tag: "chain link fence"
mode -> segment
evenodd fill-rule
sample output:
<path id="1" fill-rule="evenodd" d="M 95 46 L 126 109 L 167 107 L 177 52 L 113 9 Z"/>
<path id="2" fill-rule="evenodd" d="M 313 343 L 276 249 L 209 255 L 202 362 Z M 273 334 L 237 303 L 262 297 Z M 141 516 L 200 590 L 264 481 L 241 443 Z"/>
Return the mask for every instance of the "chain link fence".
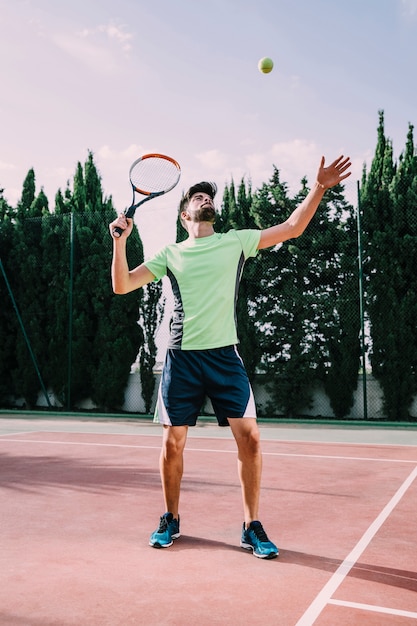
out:
<path id="1" fill-rule="evenodd" d="M 164 278 L 159 291 L 116 296 L 112 293 L 110 276 L 111 240 L 107 230 L 114 213 L 105 212 L 89 216 L 68 214 L 26 219 L 21 226 L 1 224 L 0 311 L 1 358 L 0 408 L 51 409 L 59 411 L 110 411 L 125 414 L 148 414 L 153 412 L 168 336 L 172 299 L 169 282 Z M 372 325 L 368 310 L 368 287 L 373 273 L 367 274 L 368 255 L 358 209 L 359 184 L 348 179 L 343 190 L 332 195 L 301 237 L 270 250 L 260 252 L 256 258 L 247 261 L 242 279 L 237 315 L 242 354 L 252 382 L 259 415 L 266 418 L 387 419 L 383 390 L 373 371 L 371 355 L 373 346 Z M 134 266 L 144 258 L 139 236 L 131 250 L 129 263 Z M 151 365 L 154 384 L 149 385 L 141 375 L 146 363 Z M 413 396 L 408 409 L 410 419 L 417 417 L 417 402 Z M 201 412 L 211 415 L 211 406 L 208 400 Z M 118 359 L 129 365 L 119 370 Z M 149 387 L 144 399 L 144 384 Z"/>

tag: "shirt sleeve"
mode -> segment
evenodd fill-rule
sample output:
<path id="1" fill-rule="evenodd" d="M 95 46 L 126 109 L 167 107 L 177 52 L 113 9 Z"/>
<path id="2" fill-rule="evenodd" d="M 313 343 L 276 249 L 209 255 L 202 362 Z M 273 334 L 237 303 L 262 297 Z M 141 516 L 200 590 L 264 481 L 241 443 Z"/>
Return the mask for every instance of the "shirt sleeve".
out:
<path id="1" fill-rule="evenodd" d="M 244 229 L 236 231 L 236 234 L 240 241 L 245 258 L 253 257 L 257 255 L 259 242 L 260 241 L 261 231 L 253 229 Z"/>
<path id="2" fill-rule="evenodd" d="M 155 281 L 157 281 L 167 274 L 167 247 L 164 247 L 152 257 L 144 262 L 144 263 L 147 268 L 155 277 Z"/>

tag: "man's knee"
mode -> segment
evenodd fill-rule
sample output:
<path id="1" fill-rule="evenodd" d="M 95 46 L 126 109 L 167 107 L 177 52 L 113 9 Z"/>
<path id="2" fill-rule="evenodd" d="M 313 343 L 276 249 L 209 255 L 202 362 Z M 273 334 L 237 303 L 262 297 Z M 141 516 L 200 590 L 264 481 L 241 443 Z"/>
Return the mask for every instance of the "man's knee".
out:
<path id="1" fill-rule="evenodd" d="M 256 454 L 260 452 L 260 432 L 256 420 L 247 418 L 240 418 L 242 419 L 229 420 L 235 438 L 238 446 L 241 450 L 245 450 L 247 453 Z"/>
<path id="2" fill-rule="evenodd" d="M 260 436 L 259 431 L 252 431 L 244 438 L 245 446 L 248 452 L 255 454 L 259 453 L 260 449 Z"/>
<path id="3" fill-rule="evenodd" d="M 165 427 L 166 429 L 164 433 L 162 448 L 163 454 L 166 459 L 171 460 L 182 456 L 186 441 L 186 437 L 187 433 L 186 429 L 182 429 L 181 427 Z"/>

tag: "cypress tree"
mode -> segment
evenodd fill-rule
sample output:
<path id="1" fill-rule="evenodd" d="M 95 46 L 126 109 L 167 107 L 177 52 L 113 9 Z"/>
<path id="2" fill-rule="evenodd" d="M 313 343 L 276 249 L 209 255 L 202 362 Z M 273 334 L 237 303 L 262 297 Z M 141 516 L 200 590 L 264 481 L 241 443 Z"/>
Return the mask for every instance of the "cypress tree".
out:
<path id="1" fill-rule="evenodd" d="M 415 271 L 416 249 L 416 224 L 415 213 L 417 170 L 413 138 L 413 128 L 410 124 L 405 152 L 400 156 L 398 164 L 394 163 L 392 143 L 385 135 L 384 116 L 382 110 L 379 115 L 378 142 L 369 174 L 364 171 L 361 191 L 366 257 L 366 299 L 371 331 L 371 347 L 370 356 L 373 373 L 382 387 L 384 416 L 391 420 L 410 420 L 410 407 L 416 390 L 416 320 L 417 304 Z"/>
<path id="2" fill-rule="evenodd" d="M 296 417 L 304 406 L 308 406 L 311 400 L 313 375 L 309 350 L 307 322 L 311 305 L 311 296 L 305 294 L 305 279 L 311 259 L 301 240 L 297 239 L 260 252 L 258 256 L 262 259 L 262 273 L 259 281 L 259 293 L 256 299 L 256 319 L 261 331 L 260 344 L 262 352 L 262 367 L 267 376 L 271 400 L 267 407 L 268 413 L 275 415 L 282 413 L 288 417 Z M 263 185 L 255 195 L 252 207 L 254 218 L 259 227 L 265 228 L 284 221 L 296 207 L 296 201 L 289 198 L 287 184 L 281 182 L 279 171 L 274 165 L 273 173 L 268 183 Z M 308 192 L 304 189 L 298 200 Z"/>
<path id="3" fill-rule="evenodd" d="M 357 388 L 360 360 L 360 327 L 357 254 L 357 231 L 353 208 L 344 198 L 342 185 L 340 185 L 327 191 L 316 215 L 303 237 L 310 238 L 312 258 L 307 276 L 309 285 L 305 289 L 311 290 L 315 304 L 310 313 L 312 340 L 311 346 L 313 367 L 317 370 L 317 378 L 322 381 L 335 416 L 340 419 L 347 416 L 354 402 L 354 392 Z"/>
<path id="4" fill-rule="evenodd" d="M 48 213 L 48 202 L 43 190 L 36 197 L 34 170 L 30 169 L 24 181 L 21 199 L 18 203 L 16 213 L 15 243 L 10 255 L 15 268 L 16 278 L 15 300 L 37 365 L 35 365 L 29 354 L 26 339 L 23 332 L 18 332 L 16 338 L 16 367 L 12 372 L 15 388 L 19 390 L 19 395 L 23 396 L 27 407 L 31 407 L 36 404 L 40 386 L 38 371 L 43 376 L 47 359 L 45 351 L 45 335 L 47 328 L 45 317 L 45 300 L 47 287 L 43 278 L 42 249 L 42 216 Z"/>
<path id="5" fill-rule="evenodd" d="M 69 326 L 70 302 L 69 297 L 70 291 L 70 253 L 72 220 L 71 211 L 71 191 L 67 188 L 64 197 L 60 189 L 56 194 L 54 212 L 47 218 L 43 218 L 43 275 L 47 290 L 45 301 L 46 329 L 46 350 L 48 358 L 45 368 L 46 378 L 58 401 L 66 408 L 70 408 L 68 404 L 70 397 L 68 390 L 68 381 L 70 327 Z"/>
<path id="6" fill-rule="evenodd" d="M 391 420 L 410 420 L 410 406 L 417 390 L 416 377 L 416 318 L 417 306 L 415 268 L 417 241 L 415 211 L 417 176 L 417 169 L 413 138 L 413 126 L 409 126 L 406 147 L 397 164 L 393 160 L 392 142 L 385 137 L 383 111 L 379 115 L 378 140 L 376 150 L 369 174 L 365 170 L 362 182 L 361 197 L 365 235 L 367 289 L 366 296 L 372 337 L 370 357 L 373 373 L 380 383 L 383 391 L 385 417 Z"/>
<path id="7" fill-rule="evenodd" d="M 356 236 L 351 215 L 353 209 L 344 200 L 341 188 L 334 188 L 327 193 L 310 225 L 301 237 L 286 242 L 267 251 L 261 251 L 263 270 L 256 306 L 256 323 L 262 331 L 261 340 L 263 366 L 270 380 L 268 387 L 272 397 L 268 410 L 274 414 L 281 412 L 288 417 L 296 417 L 306 408 L 311 407 L 313 391 L 318 381 L 323 381 L 335 415 L 341 417 L 346 415 L 353 403 L 353 392 L 357 385 L 359 361 L 359 329 L 360 325 L 357 293 Z M 258 223 L 263 228 L 284 221 L 303 200 L 309 191 L 306 178 L 302 179 L 300 192 L 293 198 L 289 199 L 286 184 L 280 182 L 279 171 L 275 167 L 270 183 L 262 187 L 256 195 L 252 209 Z M 346 215 L 350 215 L 350 227 L 346 229 Z"/>
<path id="8" fill-rule="evenodd" d="M 139 303 L 143 293 L 139 291 L 116 298 L 111 290 L 110 271 L 112 250 L 108 224 L 115 217 L 111 199 L 103 199 L 101 180 L 94 163 L 93 156 L 90 152 L 83 168 L 78 164 L 76 169 L 72 202 L 75 224 L 73 306 L 73 366 L 71 376 L 73 402 L 90 397 L 103 411 L 123 405 L 124 392 L 132 364 L 139 351 L 142 334 L 137 322 L 139 315 Z M 143 261 L 143 247 L 135 228 L 129 240 L 128 254 L 130 263 L 137 264 Z"/>
<path id="9" fill-rule="evenodd" d="M 27 217 L 32 216 L 30 213 L 31 206 L 35 199 L 36 190 L 35 173 L 33 168 L 30 168 L 25 178 L 23 183 L 22 192 L 20 200 L 17 205 L 16 215 L 18 219 L 23 219 Z"/>
<path id="10" fill-rule="evenodd" d="M 0 354 L 0 400 L 1 406 L 7 406 L 16 391 L 12 374 L 17 366 L 15 346 L 19 329 L 15 311 L 9 289 L 10 287 L 13 296 L 16 289 L 16 269 L 13 265 L 11 252 L 16 244 L 15 229 L 14 224 L 15 212 L 4 197 L 4 190 L 0 188 L 0 260 L 3 268 L 0 274 L 0 343 L 1 347 Z"/>
<path id="11" fill-rule="evenodd" d="M 179 215 L 177 211 L 176 230 L 176 242 L 178 243 L 183 241 L 187 239 L 188 235 L 186 231 L 181 222 L 180 216 Z M 184 194 L 183 193 L 181 200 L 182 202 L 184 195 Z"/>
<path id="12" fill-rule="evenodd" d="M 162 295 L 162 281 L 155 283 L 151 283 L 145 286 L 140 309 L 140 325 L 143 335 L 139 352 L 140 377 L 142 392 L 142 396 L 144 400 L 146 413 L 150 413 L 156 380 L 153 371 L 156 361 L 157 349 L 155 341 L 156 335 L 163 318 L 164 312 L 165 299 Z"/>

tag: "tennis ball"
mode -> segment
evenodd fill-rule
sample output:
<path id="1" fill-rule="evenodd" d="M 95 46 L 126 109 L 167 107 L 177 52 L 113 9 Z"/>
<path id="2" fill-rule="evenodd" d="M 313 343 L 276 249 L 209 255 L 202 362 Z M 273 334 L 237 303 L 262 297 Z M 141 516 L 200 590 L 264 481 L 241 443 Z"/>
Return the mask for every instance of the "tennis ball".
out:
<path id="1" fill-rule="evenodd" d="M 271 59 L 267 57 L 263 57 L 258 63 L 258 68 L 260 72 L 265 73 L 270 73 L 272 70 L 274 65 L 272 59 Z"/>

